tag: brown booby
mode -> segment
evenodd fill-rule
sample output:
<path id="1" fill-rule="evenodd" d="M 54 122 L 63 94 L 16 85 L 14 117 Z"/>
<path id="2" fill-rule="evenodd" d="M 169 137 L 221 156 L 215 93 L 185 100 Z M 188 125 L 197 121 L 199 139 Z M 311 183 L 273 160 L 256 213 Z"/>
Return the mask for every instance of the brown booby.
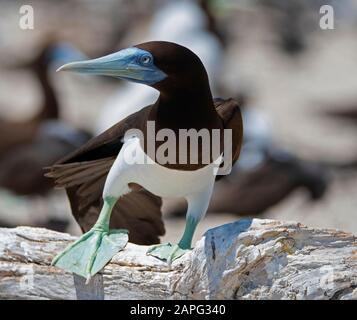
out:
<path id="1" fill-rule="evenodd" d="M 170 139 L 158 139 L 157 134 L 165 130 L 179 137 L 182 129 L 208 133 L 209 137 L 209 147 L 213 148 L 213 135 L 218 132 L 219 142 L 225 139 L 225 129 L 231 134 L 231 145 L 224 162 L 235 162 L 239 156 L 243 132 L 241 113 L 235 100 L 213 100 L 206 71 L 200 59 L 190 50 L 174 43 L 159 41 L 152 41 L 128 48 L 101 58 L 67 64 L 59 69 L 99 75 L 107 75 L 148 85 L 158 90 L 160 95 L 156 102 L 129 116 L 86 144 L 51 167 L 48 176 L 53 177 L 57 186 L 66 188 L 73 214 L 85 234 L 61 253 L 53 260 L 53 264 L 66 270 L 76 273 L 89 279 L 106 265 L 115 253 L 124 248 L 128 240 L 138 244 L 153 244 L 159 242 L 159 236 L 165 232 L 161 216 L 161 197 L 165 196 L 186 198 L 188 205 L 185 230 L 181 239 L 177 245 L 161 244 L 149 248 L 148 254 L 170 262 L 191 249 L 192 238 L 197 225 L 206 212 L 217 172 L 217 167 L 222 159 L 222 144 L 217 153 L 211 153 L 208 162 L 203 151 L 204 141 L 200 141 L 199 148 L 191 149 L 194 143 L 190 140 L 181 150 L 179 139 L 169 145 L 174 145 L 175 153 L 168 161 L 158 161 L 157 153 Z M 149 152 L 152 137 L 147 132 L 150 123 L 155 125 L 154 153 Z M 188 162 L 181 161 L 182 149 L 189 157 Z M 129 129 L 138 129 L 135 134 L 128 134 Z M 144 134 L 140 138 L 138 132 Z"/>

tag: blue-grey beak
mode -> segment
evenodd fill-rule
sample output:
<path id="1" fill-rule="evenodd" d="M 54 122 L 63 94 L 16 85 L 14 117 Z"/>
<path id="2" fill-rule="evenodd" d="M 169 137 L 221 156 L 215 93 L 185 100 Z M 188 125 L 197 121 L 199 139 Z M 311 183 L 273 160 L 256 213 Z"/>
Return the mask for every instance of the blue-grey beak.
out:
<path id="1" fill-rule="evenodd" d="M 95 59 L 69 63 L 62 66 L 56 71 L 69 71 L 97 75 L 109 76 L 150 85 L 154 84 L 166 78 L 166 74 L 154 65 L 153 57 L 150 52 L 134 47 L 132 48 L 128 48 L 106 56 Z"/>

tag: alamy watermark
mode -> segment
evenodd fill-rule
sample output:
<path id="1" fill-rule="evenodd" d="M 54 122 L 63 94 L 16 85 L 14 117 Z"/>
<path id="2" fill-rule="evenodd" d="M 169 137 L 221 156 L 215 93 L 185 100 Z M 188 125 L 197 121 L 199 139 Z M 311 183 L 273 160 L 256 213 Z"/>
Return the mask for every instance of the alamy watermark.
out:
<path id="1" fill-rule="evenodd" d="M 322 7 L 321 5 L 319 12 L 321 16 L 319 21 L 319 25 L 322 30 L 330 30 L 334 29 L 334 10 L 332 6 L 330 5 L 323 5 Z"/>
<path id="2" fill-rule="evenodd" d="M 31 5 L 25 4 L 19 8 L 19 27 L 23 30 L 34 30 L 34 9 Z M 334 9 L 332 5 L 326 5 L 321 6 L 319 11 L 320 15 L 319 25 L 321 29 L 326 30 L 330 30 L 334 29 Z"/>
<path id="3" fill-rule="evenodd" d="M 20 14 L 19 23 L 19 27 L 23 30 L 33 30 L 34 28 L 34 10 L 32 6 L 30 5 L 22 5 L 19 9 L 19 16 Z"/>
<path id="4" fill-rule="evenodd" d="M 212 163 L 216 166 L 215 175 L 226 175 L 230 173 L 232 166 L 232 129 L 213 129 L 209 130 L 205 128 L 199 130 L 193 129 L 179 129 L 177 134 L 172 129 L 165 128 L 155 131 L 155 121 L 148 121 L 146 127 L 145 133 L 138 129 L 131 129 L 127 131 L 124 136 L 124 143 L 135 137 L 139 139 L 142 146 L 146 145 L 145 152 L 147 156 L 143 156 L 143 152 L 139 157 L 136 153 L 137 151 L 130 143 L 124 144 L 122 151 L 125 163 L 130 164 L 151 164 L 156 163 L 162 165 L 171 165 L 175 164 L 184 165 L 208 165 Z"/>

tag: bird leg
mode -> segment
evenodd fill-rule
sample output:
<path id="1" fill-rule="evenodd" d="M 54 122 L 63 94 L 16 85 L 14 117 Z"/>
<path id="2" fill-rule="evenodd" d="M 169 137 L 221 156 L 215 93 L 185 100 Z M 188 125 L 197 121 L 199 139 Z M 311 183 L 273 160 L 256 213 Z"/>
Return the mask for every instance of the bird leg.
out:
<path id="1" fill-rule="evenodd" d="M 82 235 L 79 239 L 69 246 L 62 252 L 53 259 L 52 264 L 67 271 L 75 273 L 86 278 L 88 283 L 91 277 L 101 270 L 111 259 L 116 253 L 124 248 L 128 241 L 128 231 L 124 229 L 118 229 L 110 230 L 109 227 L 110 218 L 112 210 L 118 198 L 110 197 L 106 197 L 98 219 L 94 226 L 86 233 Z"/>
<path id="2" fill-rule="evenodd" d="M 175 260 L 180 257 L 187 252 L 191 250 L 192 239 L 197 225 L 199 221 L 193 217 L 188 215 L 185 226 L 185 230 L 179 243 L 174 245 L 170 243 L 155 245 L 148 249 L 147 254 L 155 257 L 162 260 L 166 261 L 169 265 Z"/>
<path id="3" fill-rule="evenodd" d="M 208 207 L 210 196 L 211 196 L 212 188 L 210 188 L 205 191 L 191 195 L 192 196 L 187 197 L 188 207 L 186 218 L 186 223 L 184 232 L 181 239 L 178 244 L 174 245 L 170 243 L 156 245 L 150 248 L 147 252 L 147 254 L 168 262 L 168 264 L 180 257 L 184 254 L 192 249 L 191 246 L 194 233 L 199 222 L 206 212 Z"/>

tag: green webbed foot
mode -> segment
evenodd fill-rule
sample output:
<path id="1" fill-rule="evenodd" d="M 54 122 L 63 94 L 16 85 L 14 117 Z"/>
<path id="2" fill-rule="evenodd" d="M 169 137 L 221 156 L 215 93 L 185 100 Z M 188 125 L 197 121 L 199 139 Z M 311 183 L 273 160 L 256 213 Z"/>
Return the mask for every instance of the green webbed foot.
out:
<path id="1" fill-rule="evenodd" d="M 89 282 L 90 278 L 102 269 L 111 259 L 114 255 L 125 247 L 128 241 L 128 230 L 120 229 L 105 231 L 94 228 L 82 236 L 53 259 L 52 264 L 65 270 L 87 278 L 87 282 Z"/>
<path id="2" fill-rule="evenodd" d="M 177 245 L 173 245 L 170 243 L 165 243 L 167 244 L 163 244 L 155 245 L 148 249 L 147 254 L 147 255 L 151 255 L 161 260 L 167 261 L 168 265 L 169 264 L 173 263 L 171 262 L 177 259 L 187 252 L 191 250 L 192 249 L 184 249 L 180 247 L 176 244 Z"/>

